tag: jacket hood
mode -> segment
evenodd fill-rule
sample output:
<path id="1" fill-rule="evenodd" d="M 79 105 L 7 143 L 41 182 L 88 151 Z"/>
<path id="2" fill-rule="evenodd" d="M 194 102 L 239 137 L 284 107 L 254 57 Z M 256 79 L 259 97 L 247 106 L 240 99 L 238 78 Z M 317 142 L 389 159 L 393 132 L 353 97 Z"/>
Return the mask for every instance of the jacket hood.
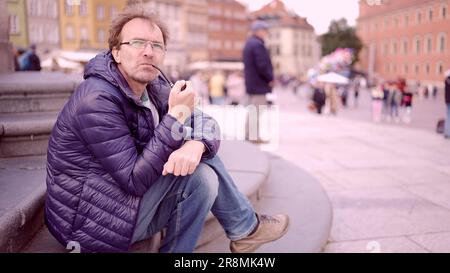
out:
<path id="1" fill-rule="evenodd" d="M 84 78 L 85 79 L 92 77 L 100 78 L 119 88 L 123 93 L 137 104 L 142 106 L 140 99 L 134 93 L 121 73 L 117 66 L 117 64 L 113 58 L 111 51 L 107 51 L 99 54 L 88 62 L 85 67 Z M 170 92 L 170 87 L 160 75 L 154 80 L 147 85 L 147 89 L 150 99 L 157 100 L 164 105 L 168 100 L 168 96 Z"/>
<path id="2" fill-rule="evenodd" d="M 99 54 L 88 62 L 85 67 L 84 74 L 84 79 L 89 79 L 87 78 L 94 77 L 101 78 L 114 85 L 125 89 L 129 89 L 127 82 L 121 74 L 114 60 L 110 51 L 106 51 Z"/>

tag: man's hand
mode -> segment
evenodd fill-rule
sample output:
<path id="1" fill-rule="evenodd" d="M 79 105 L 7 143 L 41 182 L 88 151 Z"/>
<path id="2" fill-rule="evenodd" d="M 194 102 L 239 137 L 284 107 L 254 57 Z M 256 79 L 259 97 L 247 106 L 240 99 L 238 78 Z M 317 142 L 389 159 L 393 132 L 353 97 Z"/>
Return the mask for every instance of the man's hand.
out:
<path id="1" fill-rule="evenodd" d="M 200 141 L 188 140 L 180 149 L 176 150 L 170 155 L 168 160 L 164 166 L 162 175 L 172 174 L 176 176 L 184 176 L 192 174 L 195 170 L 200 162 L 202 155 L 206 148 L 204 144 Z"/>
<path id="2" fill-rule="evenodd" d="M 179 122 L 183 124 L 186 119 L 193 113 L 195 102 L 195 93 L 193 90 L 192 83 L 189 81 L 177 81 L 171 90 L 169 95 L 168 106 L 169 104 L 168 114 L 176 118 Z M 187 87 L 182 91 L 181 90 L 184 85 Z"/>

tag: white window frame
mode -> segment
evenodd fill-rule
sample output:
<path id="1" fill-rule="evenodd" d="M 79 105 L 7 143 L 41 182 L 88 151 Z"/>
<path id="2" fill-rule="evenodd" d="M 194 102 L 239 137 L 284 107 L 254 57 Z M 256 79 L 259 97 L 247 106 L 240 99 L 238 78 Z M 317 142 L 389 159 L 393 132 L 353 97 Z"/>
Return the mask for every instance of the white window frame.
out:
<path id="1" fill-rule="evenodd" d="M 105 11 L 106 11 L 105 6 L 101 5 L 103 4 L 98 4 L 100 5 L 97 5 L 96 10 L 96 19 L 102 21 L 100 20 L 104 20 L 106 16 Z"/>
<path id="2" fill-rule="evenodd" d="M 436 65 L 436 73 L 438 76 L 442 76 L 444 72 L 444 66 L 442 62 L 440 60 Z M 439 69 L 442 68 L 442 70 L 440 73 Z"/>
<path id="3" fill-rule="evenodd" d="M 424 46 L 423 48 L 425 53 L 429 54 L 433 53 L 433 44 L 432 42 L 433 38 L 431 34 L 427 34 L 424 39 Z M 430 48 L 428 42 L 430 41 L 431 43 Z"/>
<path id="4" fill-rule="evenodd" d="M 20 23 L 19 16 L 16 14 L 10 14 L 9 17 L 9 34 L 15 35 L 20 34 Z"/>
<path id="5" fill-rule="evenodd" d="M 414 40 L 413 46 L 415 54 L 420 54 L 422 52 L 422 48 L 423 48 L 421 43 L 422 39 L 421 40 L 420 36 L 415 36 L 413 42 Z M 417 46 L 418 42 L 419 44 L 419 49 Z"/>
<path id="6" fill-rule="evenodd" d="M 403 38 L 402 41 L 402 54 L 407 55 L 409 51 L 409 42 L 408 38 Z M 405 41 L 406 43 L 406 49 L 405 46 Z"/>
<path id="7" fill-rule="evenodd" d="M 447 44 L 448 43 L 447 40 L 446 34 L 444 32 L 440 32 L 437 36 L 436 51 L 438 53 L 444 53 L 446 52 Z M 445 48 L 441 49 L 441 40 L 442 36 L 444 39 L 444 47 Z"/>

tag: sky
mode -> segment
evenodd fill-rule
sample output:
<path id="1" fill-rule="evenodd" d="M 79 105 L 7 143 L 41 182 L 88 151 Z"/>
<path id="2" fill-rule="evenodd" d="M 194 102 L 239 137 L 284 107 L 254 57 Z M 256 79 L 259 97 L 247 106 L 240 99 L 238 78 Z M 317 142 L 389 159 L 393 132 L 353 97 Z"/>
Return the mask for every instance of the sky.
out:
<path id="1" fill-rule="evenodd" d="M 358 6 L 358 0 L 283 0 L 284 3 L 288 10 L 294 10 L 299 15 L 307 18 L 308 22 L 315 28 L 315 32 L 319 35 L 327 32 L 330 22 L 334 19 L 346 18 L 350 26 L 355 26 L 359 11 Z M 238 0 L 247 5 L 251 12 L 260 8 L 272 0 Z"/>

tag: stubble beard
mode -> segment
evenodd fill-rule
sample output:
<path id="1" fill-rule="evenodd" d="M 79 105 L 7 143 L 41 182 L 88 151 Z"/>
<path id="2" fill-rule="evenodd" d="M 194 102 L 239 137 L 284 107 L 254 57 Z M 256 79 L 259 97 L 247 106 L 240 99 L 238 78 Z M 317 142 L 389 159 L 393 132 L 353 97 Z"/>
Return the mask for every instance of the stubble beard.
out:
<path id="1" fill-rule="evenodd" d="M 137 82 L 142 84 L 146 84 L 152 81 L 157 78 L 157 73 L 149 72 L 140 72 L 139 74 L 131 75 L 132 80 L 136 81 Z"/>

